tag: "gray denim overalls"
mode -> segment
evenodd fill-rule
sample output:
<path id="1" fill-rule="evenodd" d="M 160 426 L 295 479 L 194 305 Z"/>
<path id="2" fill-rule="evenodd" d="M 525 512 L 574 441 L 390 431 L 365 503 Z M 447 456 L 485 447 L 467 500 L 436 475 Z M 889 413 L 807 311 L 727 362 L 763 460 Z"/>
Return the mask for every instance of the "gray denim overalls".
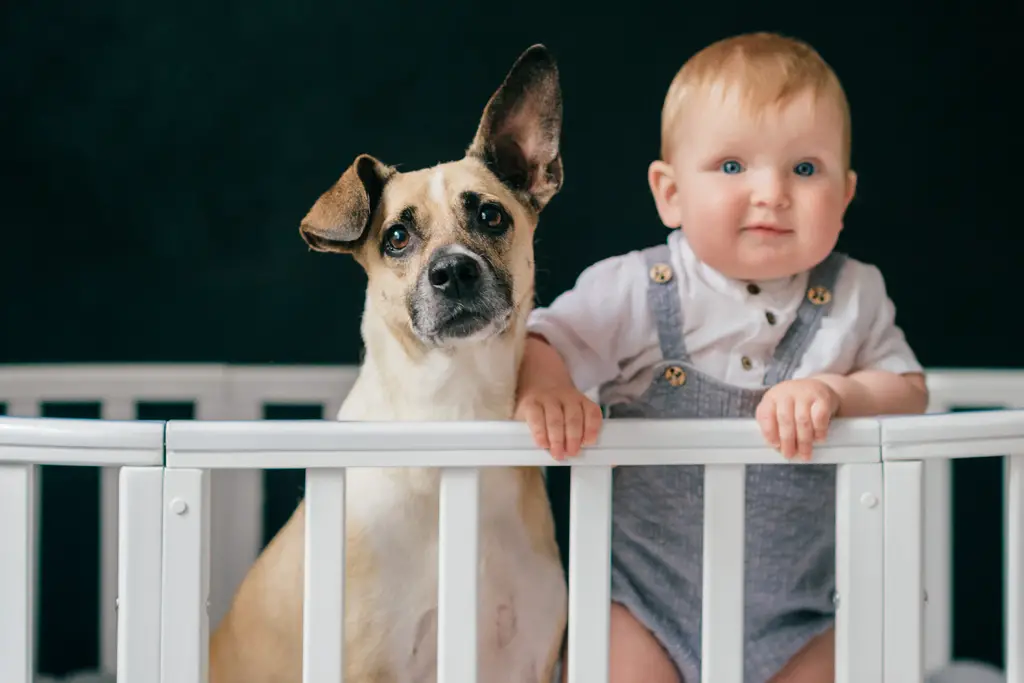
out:
<path id="1" fill-rule="evenodd" d="M 748 683 L 765 683 L 815 635 L 832 625 L 835 566 L 835 467 L 828 465 L 777 465 L 747 466 L 746 501 L 744 680 Z M 612 537 L 611 598 L 622 604 L 655 635 L 675 663 L 687 683 L 700 683 L 703 504 L 703 468 L 699 466 L 620 466 L 614 470 Z M 830 307 L 832 290 L 846 257 L 835 252 L 810 273 L 807 291 L 794 321 L 779 344 L 763 378 L 764 388 L 750 389 L 724 384 L 693 367 L 683 341 L 683 313 L 666 243 L 644 250 L 649 275 L 648 302 L 657 325 L 663 360 L 654 369 L 652 384 L 633 402 L 606 406 L 608 418 L 753 418 L 760 399 L 770 386 L 789 378 Z"/>

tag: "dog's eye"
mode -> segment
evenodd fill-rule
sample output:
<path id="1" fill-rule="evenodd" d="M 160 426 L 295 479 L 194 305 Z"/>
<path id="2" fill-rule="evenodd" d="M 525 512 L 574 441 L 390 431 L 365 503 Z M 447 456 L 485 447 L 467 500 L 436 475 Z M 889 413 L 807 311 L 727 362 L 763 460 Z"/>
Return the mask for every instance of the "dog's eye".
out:
<path id="1" fill-rule="evenodd" d="M 505 215 L 501 208 L 494 204 L 486 203 L 479 208 L 478 215 L 479 222 L 491 230 L 500 230 L 505 228 Z"/>
<path id="2" fill-rule="evenodd" d="M 385 234 L 385 249 L 391 253 L 396 253 L 402 251 L 409 244 L 410 238 L 409 231 L 403 226 L 399 224 L 388 228 Z"/>

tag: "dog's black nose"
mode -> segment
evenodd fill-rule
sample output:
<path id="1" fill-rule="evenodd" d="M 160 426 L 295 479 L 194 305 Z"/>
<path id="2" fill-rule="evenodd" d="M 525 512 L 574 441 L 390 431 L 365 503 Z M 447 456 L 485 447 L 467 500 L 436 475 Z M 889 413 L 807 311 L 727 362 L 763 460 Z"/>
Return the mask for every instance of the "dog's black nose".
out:
<path id="1" fill-rule="evenodd" d="M 443 255 L 434 260 L 430 267 L 428 278 L 432 286 L 447 297 L 454 299 L 461 299 L 473 294 L 477 291 L 480 280 L 480 268 L 475 259 L 468 255 L 455 253 Z"/>

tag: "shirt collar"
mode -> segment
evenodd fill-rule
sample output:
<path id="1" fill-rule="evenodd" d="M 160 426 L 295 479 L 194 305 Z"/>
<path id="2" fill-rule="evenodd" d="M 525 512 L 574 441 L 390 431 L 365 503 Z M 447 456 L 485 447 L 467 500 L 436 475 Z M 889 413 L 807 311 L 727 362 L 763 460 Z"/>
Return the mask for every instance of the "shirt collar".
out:
<path id="1" fill-rule="evenodd" d="M 679 256 L 683 269 L 700 284 L 718 293 L 743 300 L 756 293 L 763 293 L 772 298 L 784 299 L 794 295 L 799 283 L 799 275 L 790 276 L 766 280 L 749 281 L 728 277 L 700 260 L 693 251 L 681 229 L 675 229 L 669 237 L 670 245 L 674 246 Z"/>

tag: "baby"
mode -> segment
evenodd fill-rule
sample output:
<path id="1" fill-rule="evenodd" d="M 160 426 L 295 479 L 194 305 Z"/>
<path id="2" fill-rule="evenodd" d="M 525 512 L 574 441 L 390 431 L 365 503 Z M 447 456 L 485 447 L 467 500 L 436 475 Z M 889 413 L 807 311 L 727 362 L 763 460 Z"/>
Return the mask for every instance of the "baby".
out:
<path id="1" fill-rule="evenodd" d="M 831 418 L 924 412 L 928 397 L 922 369 L 895 321 L 895 310 L 878 269 L 833 251 L 857 180 L 850 166 L 850 118 L 845 94 L 834 72 L 810 46 L 778 35 L 760 33 L 726 39 L 703 49 L 685 64 L 671 84 L 663 107 L 661 159 L 650 164 L 648 180 L 662 222 L 673 230 L 666 243 L 604 260 L 584 270 L 573 289 L 532 314 L 521 374 L 516 416 L 527 421 L 538 444 L 560 459 L 595 441 L 603 415 L 584 393 L 595 389 L 610 418 L 756 418 L 766 440 L 787 459 L 810 460 L 814 444 L 826 438 Z M 611 683 L 699 683 L 703 504 L 701 467 L 623 466 L 615 470 L 613 502 L 610 668 Z M 833 681 L 835 467 L 803 464 L 747 467 L 745 681 Z"/>

